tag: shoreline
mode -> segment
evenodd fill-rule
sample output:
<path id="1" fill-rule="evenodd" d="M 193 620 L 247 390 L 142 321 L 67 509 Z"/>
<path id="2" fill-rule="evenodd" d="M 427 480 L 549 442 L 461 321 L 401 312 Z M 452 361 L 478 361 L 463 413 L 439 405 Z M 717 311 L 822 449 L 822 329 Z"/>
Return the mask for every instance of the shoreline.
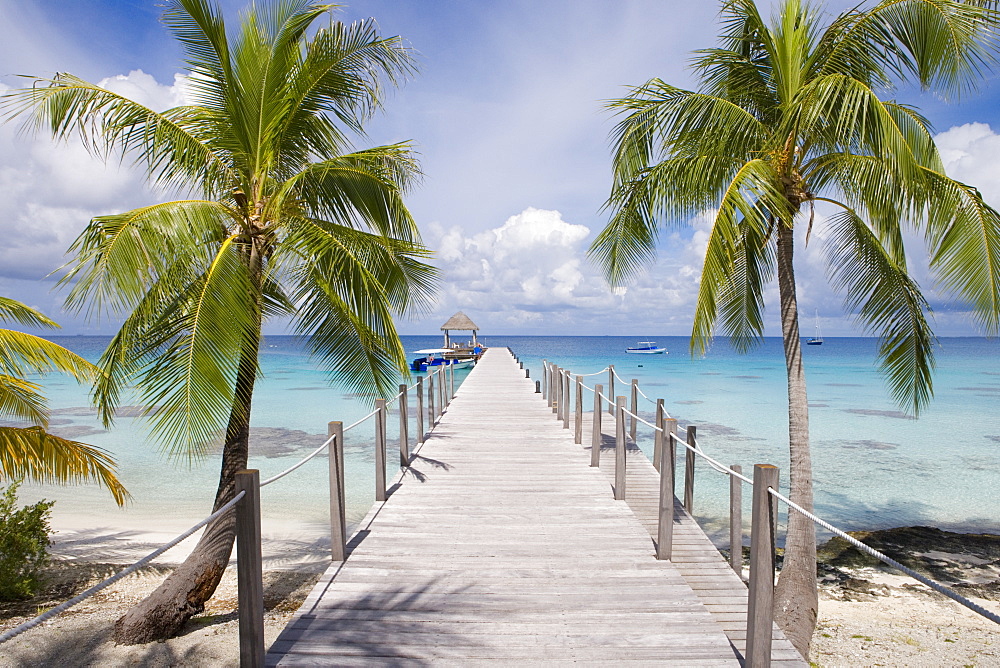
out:
<path id="1" fill-rule="evenodd" d="M 820 668 L 866 665 L 895 666 L 1000 666 L 1000 641 L 995 624 L 897 571 L 857 562 L 860 555 L 828 543 L 821 548 L 819 619 L 809 659 Z M 234 666 L 239 663 L 236 570 L 231 565 L 205 611 L 192 619 L 179 636 L 164 642 L 135 646 L 115 646 L 109 641 L 113 621 L 162 582 L 175 564 L 194 546 L 197 536 L 191 536 L 189 548 L 182 544 L 152 564 L 125 578 L 45 624 L 8 642 L 0 659 L 0 668 L 53 664 L 68 666 L 139 664 L 155 668 L 171 666 Z M 53 547 L 52 581 L 40 597 L 20 603 L 0 603 L 0 630 L 6 630 L 34 616 L 38 611 L 61 603 L 113 573 L 154 548 L 149 545 L 164 534 L 153 532 L 118 532 L 103 542 L 116 550 L 112 559 L 85 540 L 87 531 L 74 535 L 66 529 Z M 325 541 L 314 529 L 312 537 L 304 537 L 299 526 L 266 532 L 264 544 L 265 632 L 267 647 L 274 641 L 330 562 Z M 937 534 L 938 542 L 910 555 L 932 567 L 975 580 L 973 601 L 1000 614 L 1000 555 L 994 557 L 993 546 L 1000 551 L 1000 536 L 977 534 L 951 534 L 934 529 L 910 527 L 883 532 L 867 532 L 866 542 L 918 540 Z"/>

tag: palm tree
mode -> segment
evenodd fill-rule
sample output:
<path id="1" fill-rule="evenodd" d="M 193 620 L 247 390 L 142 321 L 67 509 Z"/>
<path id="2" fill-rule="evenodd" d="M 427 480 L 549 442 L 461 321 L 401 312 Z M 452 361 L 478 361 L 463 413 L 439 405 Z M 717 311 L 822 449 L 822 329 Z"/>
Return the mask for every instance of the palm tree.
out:
<path id="1" fill-rule="evenodd" d="M 39 392 L 39 385 L 26 379 L 26 375 L 58 371 L 67 373 L 79 381 L 92 382 L 100 373 L 96 367 L 74 353 L 43 338 L 8 329 L 0 329 L 0 418 L 31 423 L 30 427 L 0 426 L 0 482 L 27 479 L 42 483 L 70 483 L 95 482 L 107 488 L 120 507 L 130 495 L 115 474 L 115 460 L 102 449 L 47 433 L 48 411 L 45 398 Z M 30 327 L 58 328 L 57 324 L 39 312 L 13 299 L 0 297 L 0 321 L 12 321 Z"/>
<path id="2" fill-rule="evenodd" d="M 912 107 L 885 98 L 895 84 L 911 81 L 944 94 L 965 93 L 994 61 L 998 16 L 988 3 L 941 0 L 889 0 L 858 6 L 834 17 L 800 0 L 783 0 L 771 21 L 764 20 L 754 0 L 723 1 L 720 45 L 698 52 L 692 63 L 701 83 L 698 91 L 683 90 L 655 78 L 608 105 L 623 117 L 616 129 L 611 219 L 589 249 L 613 285 L 622 282 L 654 257 L 658 230 L 709 209 L 714 217 L 698 292 L 691 344 L 693 353 L 704 352 L 718 326 L 742 352 L 757 344 L 763 335 L 764 286 L 777 276 L 788 385 L 791 500 L 811 511 L 813 504 L 807 398 L 800 343 L 793 251 L 796 234 L 808 244 L 817 201 L 830 208 L 824 244 L 830 280 L 845 296 L 845 305 L 879 341 L 878 356 L 894 400 L 915 414 L 932 398 L 933 341 L 926 300 L 908 268 L 903 239 L 905 230 L 921 230 L 938 283 L 968 303 L 986 332 L 996 333 L 1000 319 L 1000 218 L 974 188 L 946 176 L 927 121 Z M 806 657 L 816 618 L 815 529 L 806 517 L 790 511 L 784 564 L 776 592 L 777 617 L 797 649 Z"/>
<path id="3" fill-rule="evenodd" d="M 333 375 L 364 394 L 387 396 L 398 373 L 406 373 L 405 356 L 392 318 L 426 304 L 437 279 L 401 195 L 419 173 L 408 143 L 353 151 L 345 132 L 362 133 L 364 121 L 381 106 L 384 86 L 412 72 L 411 56 L 398 38 L 379 38 L 373 20 L 347 25 L 331 19 L 308 37 L 307 30 L 333 6 L 292 0 L 246 9 L 238 31 L 228 32 L 219 10 L 207 0 L 170 0 L 163 20 L 186 50 L 191 104 L 159 113 L 66 73 L 11 94 L 12 114 L 30 113 L 30 121 L 59 138 L 76 132 L 95 152 L 120 151 L 144 165 L 152 182 L 198 195 L 93 219 L 71 248 L 77 255 L 63 283 L 74 284 L 66 301 L 71 308 L 128 313 L 99 363 L 104 373 L 93 392 L 107 421 L 125 388 L 134 383 L 147 409 L 152 428 L 173 456 L 197 458 L 222 439 L 222 465 L 215 509 L 234 497 L 234 474 L 247 466 L 252 393 L 259 372 L 258 351 L 263 322 L 279 316 L 288 318 L 294 331 L 307 337 L 313 356 Z M 152 594 L 116 622 L 115 642 L 137 643 L 172 636 L 212 595 L 228 562 L 235 534 L 231 512 L 208 526 L 191 556 Z"/>

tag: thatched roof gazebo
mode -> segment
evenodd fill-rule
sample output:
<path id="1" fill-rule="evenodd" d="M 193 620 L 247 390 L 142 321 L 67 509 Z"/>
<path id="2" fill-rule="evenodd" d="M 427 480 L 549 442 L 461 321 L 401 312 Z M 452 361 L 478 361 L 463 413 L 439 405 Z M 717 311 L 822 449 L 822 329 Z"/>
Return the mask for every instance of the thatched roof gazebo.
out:
<path id="1" fill-rule="evenodd" d="M 442 325 L 440 329 L 444 332 L 444 348 L 451 348 L 450 339 L 450 330 L 461 331 L 472 331 L 472 339 L 474 346 L 477 342 L 477 336 L 478 326 L 466 315 L 463 312 L 459 311 L 448 319 L 448 321 Z"/>

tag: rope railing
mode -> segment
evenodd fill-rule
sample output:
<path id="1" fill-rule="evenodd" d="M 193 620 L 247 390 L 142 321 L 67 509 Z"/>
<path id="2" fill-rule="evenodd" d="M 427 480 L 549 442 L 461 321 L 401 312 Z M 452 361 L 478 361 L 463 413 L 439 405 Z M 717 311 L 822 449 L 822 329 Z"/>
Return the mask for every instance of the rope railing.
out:
<path id="1" fill-rule="evenodd" d="M 134 563 L 78 595 L 0 635 L 1 644 L 43 623 L 92 596 L 142 567 L 189 537 L 207 524 L 230 510 L 251 493 L 251 505 L 255 506 L 252 511 L 259 518 L 259 489 L 287 476 L 317 456 L 339 439 L 342 440 L 344 433 L 381 414 L 381 424 L 377 425 L 376 434 L 377 445 L 384 448 L 385 432 L 384 418 L 387 406 L 393 402 L 400 400 L 408 390 L 418 387 L 419 381 L 410 386 L 400 385 L 400 391 L 393 399 L 376 401 L 377 408 L 345 428 L 339 428 L 340 423 L 331 423 L 331 435 L 316 449 L 287 469 L 261 482 L 257 482 L 257 471 L 245 471 L 237 474 L 237 486 L 242 485 L 240 476 L 252 477 L 257 490 L 252 487 L 244 487 L 228 502 L 216 511 L 173 539 Z M 259 646 L 250 651 L 256 655 L 263 651 L 263 637 L 257 629 L 252 640 L 244 637 L 243 621 L 243 592 L 241 588 L 240 618 L 241 622 L 241 657 L 244 650 L 243 643 L 248 642 Z M 341 489 L 336 492 L 343 506 L 343 461 L 337 463 L 340 481 L 331 481 L 331 492 L 338 482 Z M 258 528 L 258 534 L 253 540 L 258 546 L 258 559 L 249 568 L 260 568 L 259 555 L 259 519 L 256 523 Z M 240 536 L 243 515 L 238 514 L 237 523 L 238 540 L 243 540 Z M 341 517 L 341 539 L 347 538 L 343 531 L 344 523 Z M 243 568 L 242 548 L 240 548 L 239 567 Z M 335 432 L 332 425 L 338 425 Z M 255 561 L 252 557 L 247 561 Z"/>
<path id="2" fill-rule="evenodd" d="M 215 512 L 173 539 L 136 562 L 76 596 L 36 617 L 21 624 L 0 636 L 0 644 L 5 642 L 43 623 L 88 598 L 135 571 L 192 535 L 196 531 L 218 517 L 227 512 L 245 496 L 246 492 L 241 491 L 232 499 Z"/>
<path id="3" fill-rule="evenodd" d="M 272 483 L 288 475 L 318 455 L 331 444 L 335 437 L 331 435 L 323 444 L 318 447 L 311 453 L 295 464 L 278 474 L 261 482 L 260 486 L 263 487 Z M 376 409 L 344 429 L 344 432 L 349 431 L 380 412 Z"/>
<path id="4" fill-rule="evenodd" d="M 793 502 L 768 484 L 767 491 L 770 495 L 786 504 L 790 509 L 800 513 L 816 524 L 847 541 L 856 548 L 911 577 L 934 590 L 946 596 L 991 621 L 1000 624 L 1000 615 L 986 609 L 951 589 L 919 573 L 864 543 Z M 682 439 L 680 435 L 649 422 L 602 393 L 597 393 L 595 389 L 580 383 L 581 387 L 597 395 L 600 399 L 615 407 L 615 411 L 621 413 L 622 419 L 628 416 L 652 429 L 654 433 L 665 434 L 669 436 L 671 444 L 679 443 L 690 452 L 706 461 L 711 468 L 730 477 L 750 484 L 754 489 L 754 481 L 741 472 L 723 464 L 705 453 L 698 442 L 693 428 L 689 431 L 685 429 L 688 439 Z M 636 382 L 631 385 L 641 395 L 652 403 L 657 403 L 640 390 Z M 613 376 L 623 383 L 627 382 L 616 371 L 612 370 Z M 616 470 L 616 484 L 624 484 L 623 478 Z M 618 440 L 622 439 L 623 432 L 620 427 L 615 430 L 619 432 Z M 673 464 L 669 469 L 673 472 Z M 688 493 L 686 488 L 685 497 Z"/>
<path id="5" fill-rule="evenodd" d="M 806 510 L 774 489 L 769 487 L 768 493 L 783 502 L 790 508 L 847 541 L 857 548 L 870 555 L 899 570 L 936 591 L 952 599 L 995 623 L 1000 624 L 1000 616 L 986 609 L 951 589 L 924 576 L 877 550 L 867 545 L 812 513 Z"/>

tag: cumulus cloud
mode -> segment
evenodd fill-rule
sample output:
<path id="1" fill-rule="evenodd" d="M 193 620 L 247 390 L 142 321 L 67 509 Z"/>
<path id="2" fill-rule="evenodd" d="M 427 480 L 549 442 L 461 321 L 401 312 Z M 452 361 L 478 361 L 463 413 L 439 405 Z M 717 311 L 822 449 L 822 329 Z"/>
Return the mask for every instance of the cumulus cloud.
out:
<path id="1" fill-rule="evenodd" d="M 640 329 L 652 333 L 685 333 L 689 327 L 710 217 L 693 220 L 694 231 L 676 232 L 663 242 L 659 260 L 623 288 L 610 289 L 598 269 L 585 256 L 592 234 L 588 227 L 563 220 L 561 212 L 529 207 L 496 227 L 471 235 L 458 226 L 446 228 L 431 224 L 427 235 L 429 244 L 437 250 L 444 285 L 435 317 L 446 317 L 458 309 L 465 310 L 484 330 L 511 333 L 558 332 L 586 334 L 630 333 Z"/>
<path id="2" fill-rule="evenodd" d="M 56 142 L 43 132 L 35 136 L 19 133 L 17 123 L 0 124 L 0 176 L 0 229 L 4 242 L 0 247 L 0 279 L 41 279 L 63 264 L 65 251 L 91 218 L 98 215 L 127 210 L 161 197 L 146 187 L 143 173 L 113 158 L 106 162 L 90 155 L 78 139 Z M 170 86 L 161 84 L 140 69 L 127 74 L 103 79 L 99 84 L 156 110 L 162 110 L 185 102 L 188 94 L 185 77 L 178 75 Z M 8 89 L 0 83 L 0 93 Z"/>
<path id="3" fill-rule="evenodd" d="M 982 193 L 985 200 L 995 207 L 1000 207 L 1000 137 L 988 124 L 975 122 L 953 127 L 935 137 L 947 174 L 953 178 L 977 187 Z"/>

